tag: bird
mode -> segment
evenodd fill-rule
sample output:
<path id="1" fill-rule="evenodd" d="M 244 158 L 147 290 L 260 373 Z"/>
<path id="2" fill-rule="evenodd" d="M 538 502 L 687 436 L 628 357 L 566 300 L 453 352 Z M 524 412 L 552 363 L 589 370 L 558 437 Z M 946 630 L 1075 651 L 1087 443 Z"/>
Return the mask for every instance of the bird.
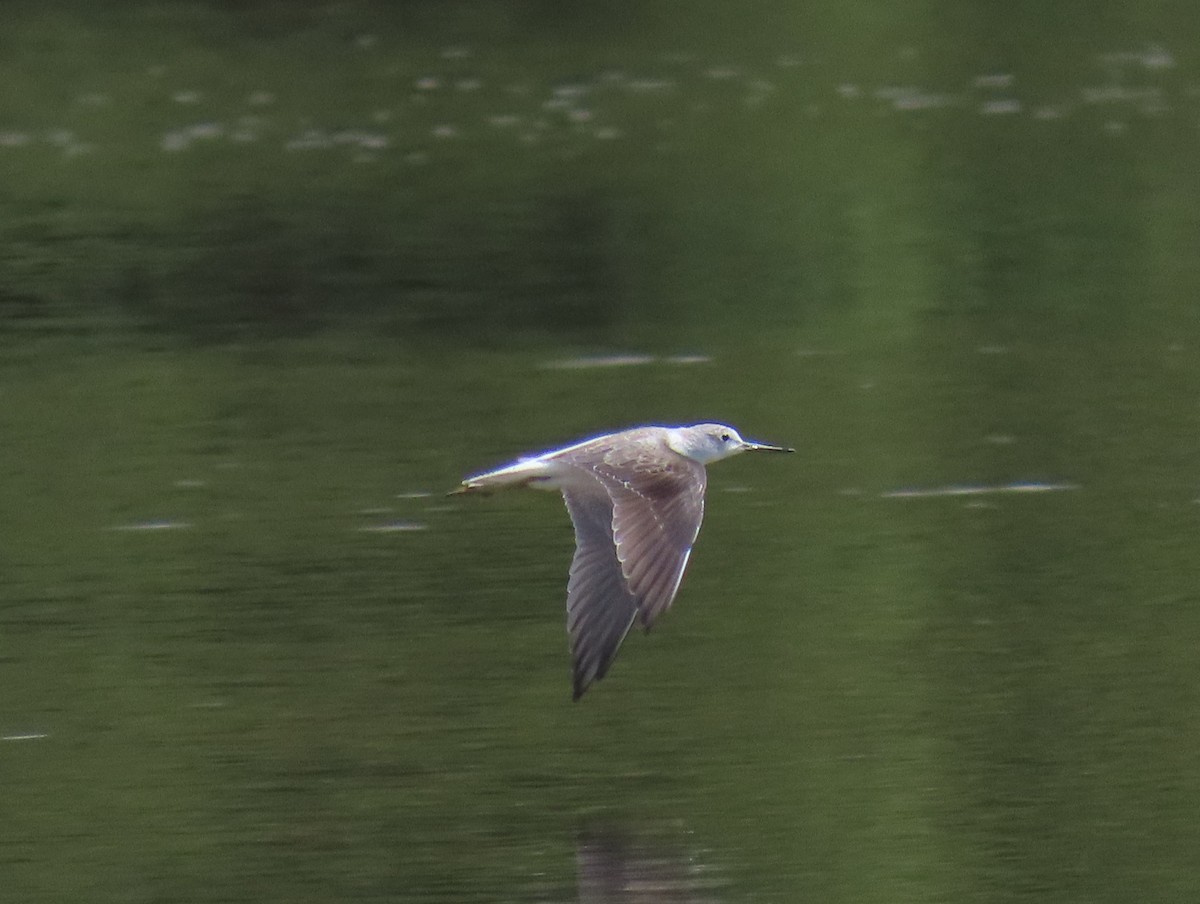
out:
<path id="1" fill-rule="evenodd" d="M 591 684 L 605 677 L 630 629 L 638 619 L 647 631 L 674 600 L 702 523 L 707 464 L 748 451 L 791 452 L 795 449 L 746 440 L 732 427 L 715 422 L 684 426 L 642 426 L 596 436 L 553 450 L 521 458 L 511 464 L 465 478 L 451 494 L 481 494 L 519 486 L 561 492 L 574 527 L 576 544 L 567 584 L 567 623 L 573 675 L 573 700 L 578 701 Z"/>

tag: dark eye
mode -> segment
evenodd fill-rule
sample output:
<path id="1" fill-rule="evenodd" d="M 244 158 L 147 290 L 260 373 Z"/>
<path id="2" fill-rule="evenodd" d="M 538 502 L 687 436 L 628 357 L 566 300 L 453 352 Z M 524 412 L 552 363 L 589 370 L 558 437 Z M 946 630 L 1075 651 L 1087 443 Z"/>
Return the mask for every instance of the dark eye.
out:
<path id="1" fill-rule="evenodd" d="M 729 433 L 723 433 L 720 437 L 721 441 L 726 442 L 730 441 L 731 438 Z"/>

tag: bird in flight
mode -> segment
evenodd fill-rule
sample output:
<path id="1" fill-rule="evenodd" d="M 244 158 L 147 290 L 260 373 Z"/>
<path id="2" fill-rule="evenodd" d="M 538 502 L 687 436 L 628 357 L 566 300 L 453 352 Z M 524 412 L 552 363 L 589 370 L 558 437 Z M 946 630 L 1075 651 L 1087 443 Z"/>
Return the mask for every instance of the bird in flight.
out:
<path id="1" fill-rule="evenodd" d="M 594 437 L 565 447 L 520 459 L 512 464 L 466 478 L 453 493 L 485 493 L 514 486 L 561 491 L 575 529 L 576 546 L 567 586 L 567 625 L 573 665 L 573 698 L 578 701 L 591 683 L 604 677 L 636 619 L 647 629 L 670 606 L 678 590 L 703 517 L 707 464 L 747 451 L 790 452 L 794 449 L 744 440 L 732 426 L 708 423 L 681 427 L 645 426 Z"/>

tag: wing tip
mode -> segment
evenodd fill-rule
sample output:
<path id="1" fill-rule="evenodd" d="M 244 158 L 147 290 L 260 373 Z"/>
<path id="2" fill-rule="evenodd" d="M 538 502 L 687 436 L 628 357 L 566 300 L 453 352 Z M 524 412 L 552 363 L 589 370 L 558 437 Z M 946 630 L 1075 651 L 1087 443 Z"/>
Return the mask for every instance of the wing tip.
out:
<path id="1" fill-rule="evenodd" d="M 573 678 L 572 701 L 577 703 L 595 680 L 598 680 L 596 676 L 588 676 L 580 673 L 576 673 Z"/>

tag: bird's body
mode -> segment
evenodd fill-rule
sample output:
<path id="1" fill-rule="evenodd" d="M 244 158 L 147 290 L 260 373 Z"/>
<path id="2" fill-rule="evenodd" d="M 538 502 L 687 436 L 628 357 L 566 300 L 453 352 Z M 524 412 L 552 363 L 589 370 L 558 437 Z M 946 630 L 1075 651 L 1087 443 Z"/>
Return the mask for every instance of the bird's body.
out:
<path id="1" fill-rule="evenodd" d="M 482 492 L 521 486 L 561 491 L 575 528 L 576 548 L 568 580 L 567 623 L 573 662 L 575 700 L 593 683 L 605 675 L 635 619 L 647 628 L 673 603 L 703 518 L 706 464 L 745 451 L 792 451 L 784 448 L 744 441 L 733 428 L 714 423 L 685 427 L 648 426 L 602 435 L 465 479 L 456 493 Z"/>

